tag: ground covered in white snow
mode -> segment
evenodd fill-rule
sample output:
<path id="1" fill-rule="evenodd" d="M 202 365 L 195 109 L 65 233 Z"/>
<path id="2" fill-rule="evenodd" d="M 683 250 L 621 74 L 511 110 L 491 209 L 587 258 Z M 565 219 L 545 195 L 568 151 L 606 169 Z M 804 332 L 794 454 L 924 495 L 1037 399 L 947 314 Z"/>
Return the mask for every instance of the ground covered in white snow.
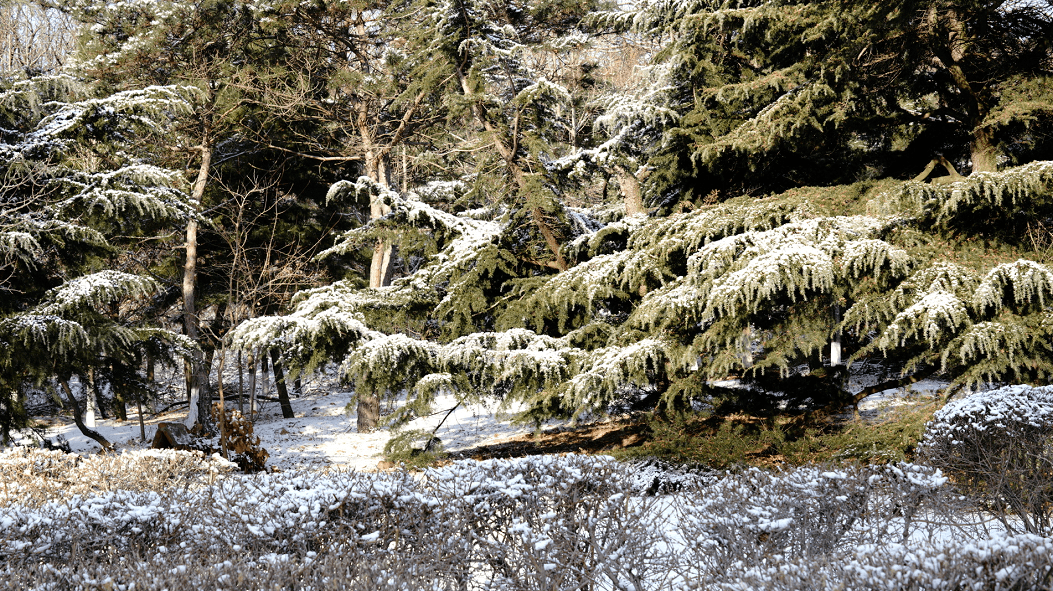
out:
<path id="1" fill-rule="evenodd" d="M 270 455 L 268 465 L 279 469 L 337 467 L 359 470 L 374 470 L 383 457 L 383 450 L 392 433 L 384 429 L 371 433 L 358 433 L 355 428 L 354 412 L 349 416 L 345 408 L 352 399 L 349 392 L 331 392 L 315 389 L 299 397 L 290 398 L 296 419 L 283 419 L 277 402 L 262 403 L 254 427 L 254 432 Z M 491 442 L 505 437 L 529 433 L 530 427 L 515 424 L 494 405 L 458 405 L 452 397 L 437 399 L 436 413 L 413 421 L 406 429 L 432 430 L 441 423 L 442 427 L 438 432 L 445 449 L 453 451 Z M 129 408 L 129 420 L 97 419 L 95 429 L 120 450 L 136 450 L 148 448 L 159 422 L 182 422 L 186 416 L 185 408 L 157 415 L 144 414 L 146 441 L 142 440 L 138 417 L 133 408 Z M 101 449 L 96 442 L 80 433 L 73 421 L 65 416 L 43 418 L 40 422 L 50 425 L 45 434 L 52 438 L 63 437 L 76 453 L 91 453 Z"/>

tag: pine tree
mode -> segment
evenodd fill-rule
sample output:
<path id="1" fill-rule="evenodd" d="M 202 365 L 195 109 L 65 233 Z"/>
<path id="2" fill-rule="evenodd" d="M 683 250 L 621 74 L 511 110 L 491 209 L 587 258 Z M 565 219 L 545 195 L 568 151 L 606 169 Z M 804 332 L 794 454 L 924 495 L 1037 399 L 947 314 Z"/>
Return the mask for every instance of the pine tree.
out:
<path id="1" fill-rule="evenodd" d="M 440 390 L 469 399 L 487 396 L 525 405 L 524 418 L 593 416 L 621 408 L 681 404 L 691 398 L 776 399 L 804 389 L 813 404 L 843 404 L 874 390 L 904 385 L 938 372 L 956 388 L 1003 380 L 1042 381 L 1053 366 L 1044 329 L 1050 260 L 1045 230 L 1051 189 L 1048 162 L 1024 162 L 1001 171 L 989 170 L 992 145 L 974 131 L 987 125 L 1004 147 L 1002 164 L 1026 158 L 1047 113 L 1048 40 L 1010 27 L 979 36 L 952 60 L 995 98 L 982 103 L 964 91 L 952 65 L 923 66 L 963 38 L 954 20 L 987 26 L 985 7 L 766 3 L 736 5 L 666 2 L 596 18 L 597 22 L 632 23 L 640 34 L 676 34 L 662 53 L 665 84 L 608 103 L 611 135 L 585 151 L 558 147 L 540 118 L 563 94 L 541 83 L 518 90 L 505 77 L 520 46 L 496 32 L 461 60 L 462 118 L 476 123 L 510 187 L 498 217 L 485 208 L 450 214 L 426 203 L 430 195 L 464 186 L 444 182 L 400 193 L 366 179 L 333 185 L 332 198 L 380 199 L 391 212 L 344 237 L 330 252 L 343 253 L 383 236 L 400 237 L 428 256 L 417 271 L 381 289 L 361 290 L 347 281 L 299 294 L 291 314 L 250 320 L 231 335 L 244 348 L 276 343 L 301 371 L 334 361 L 360 394 L 408 398 L 397 420 L 422 412 Z M 605 207 L 577 210 L 565 206 L 558 175 L 647 157 L 656 178 L 643 186 L 662 207 L 650 218 Z M 455 56 L 465 45 L 463 17 L 443 4 L 434 14 Z M 883 367 L 892 379 L 859 392 L 848 389 L 853 362 Z M 1044 32 L 1049 15 L 1013 5 L 993 14 Z M 995 37 L 1015 50 L 994 66 L 981 55 Z M 542 219 L 557 238 L 552 249 L 532 207 L 551 202 Z M 1021 103 L 1009 89 L 1012 75 L 1035 93 Z M 728 390 L 715 384 L 730 376 L 748 387 Z M 912 36 L 925 39 L 918 50 L 900 51 Z M 927 178 L 940 162 L 952 172 L 947 177 Z M 840 184 L 868 173 L 895 177 Z M 981 123 L 962 114 L 972 109 L 984 112 Z M 931 101 L 944 110 L 917 112 Z M 957 173 L 968 162 L 974 170 L 967 178 Z M 1000 108 L 1017 115 L 989 119 Z"/>
<path id="2" fill-rule="evenodd" d="M 290 137 L 319 130 L 318 118 L 283 113 L 267 93 L 277 87 L 285 64 L 295 57 L 296 33 L 310 24 L 302 20 L 287 21 L 284 4 L 265 5 L 220 0 L 194 3 L 164 2 L 113 3 L 85 1 L 69 1 L 62 5 L 84 25 L 78 70 L 114 89 L 139 88 L 157 84 L 177 84 L 194 88 L 192 108 L 173 121 L 174 133 L 162 143 L 141 147 L 169 166 L 186 169 L 194 180 L 189 193 L 199 212 L 210 211 L 209 219 L 189 218 L 186 228 L 185 257 L 169 262 L 161 275 L 170 276 L 180 265 L 183 332 L 200 345 L 191 358 L 187 392 L 193 400 L 187 422 L 208 431 L 212 393 L 209 377 L 223 335 L 231 323 L 250 314 L 277 312 L 288 293 L 311 284 L 320 271 L 311 265 L 301 265 L 331 227 L 348 226 L 318 204 L 329 182 L 342 174 L 313 171 Z M 257 279 L 270 278 L 267 282 L 235 281 L 223 270 L 242 269 L 251 265 Z M 277 273 L 296 264 L 302 272 Z M 211 308 L 211 325 L 201 324 Z"/>
<path id="3" fill-rule="evenodd" d="M 85 97 L 85 84 L 63 75 L 5 81 L 0 101 L 0 115 L 3 119 L 4 184 L 0 190 L 0 262 L 4 266 L 3 302 L 0 306 L 0 341 L 7 343 L 0 355 L 0 428 L 6 441 L 10 430 L 23 427 L 27 418 L 20 400 L 26 386 L 38 386 L 55 377 L 65 385 L 72 375 L 82 378 L 119 369 L 134 375 L 147 351 L 190 351 L 176 335 L 143 323 L 136 310 L 158 291 L 157 283 L 145 277 L 103 269 L 117 245 L 107 237 L 112 234 L 133 235 L 194 215 L 183 189 L 182 175 L 128 154 L 129 143 L 160 131 L 169 115 L 188 108 L 183 88 L 163 87 L 123 92 L 99 99 Z M 86 433 L 107 447 L 106 439 L 78 424 Z M 82 420 L 75 400 L 70 399 L 78 423 Z"/>
<path id="4" fill-rule="evenodd" d="M 714 189 L 736 192 L 781 190 L 800 185 L 851 182 L 862 175 L 912 177 L 934 158 L 945 157 L 959 170 L 993 171 L 1033 143 L 1033 125 L 1048 126 L 1052 103 L 1049 57 L 1053 18 L 1040 4 L 951 0 L 898 1 L 872 5 L 839 1 L 791 2 L 661 2 L 641 8 L 635 22 L 641 31 L 676 36 L 667 51 L 670 107 L 680 112 L 681 120 L 667 130 L 651 164 L 656 168 L 655 187 L 664 200 L 694 200 Z"/>

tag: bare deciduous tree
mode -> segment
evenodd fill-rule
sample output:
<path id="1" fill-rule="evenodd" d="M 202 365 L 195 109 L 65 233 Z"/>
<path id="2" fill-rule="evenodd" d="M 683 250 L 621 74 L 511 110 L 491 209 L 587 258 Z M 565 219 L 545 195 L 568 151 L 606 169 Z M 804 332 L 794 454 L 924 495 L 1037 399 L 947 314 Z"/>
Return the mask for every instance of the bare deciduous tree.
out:
<path id="1" fill-rule="evenodd" d="M 20 72 L 30 75 L 53 72 L 62 68 L 73 48 L 77 27 L 69 15 L 31 0 L 13 0 L 0 3 L 0 72 Z"/>

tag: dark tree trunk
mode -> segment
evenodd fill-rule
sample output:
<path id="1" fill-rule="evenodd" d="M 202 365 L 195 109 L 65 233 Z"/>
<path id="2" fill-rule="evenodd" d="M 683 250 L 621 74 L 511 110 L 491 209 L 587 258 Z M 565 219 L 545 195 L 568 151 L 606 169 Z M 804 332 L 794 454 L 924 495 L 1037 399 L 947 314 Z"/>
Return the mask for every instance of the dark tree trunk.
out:
<path id="1" fill-rule="evenodd" d="M 380 418 L 380 402 L 378 396 L 366 396 L 358 395 L 357 431 L 361 433 L 367 433 L 376 429 Z"/>
<path id="2" fill-rule="evenodd" d="M 289 419 L 296 418 L 292 408 L 283 370 L 281 366 L 277 352 L 273 350 L 271 351 L 272 367 L 280 406 L 282 412 L 283 418 Z"/>
<path id="3" fill-rule="evenodd" d="M 68 378 L 60 379 L 60 384 L 63 391 L 66 395 L 71 408 L 75 424 L 81 433 L 97 442 L 105 451 L 113 451 L 113 446 L 106 438 L 96 431 L 87 427 L 84 422 L 81 408 L 77 402 L 68 383 Z"/>

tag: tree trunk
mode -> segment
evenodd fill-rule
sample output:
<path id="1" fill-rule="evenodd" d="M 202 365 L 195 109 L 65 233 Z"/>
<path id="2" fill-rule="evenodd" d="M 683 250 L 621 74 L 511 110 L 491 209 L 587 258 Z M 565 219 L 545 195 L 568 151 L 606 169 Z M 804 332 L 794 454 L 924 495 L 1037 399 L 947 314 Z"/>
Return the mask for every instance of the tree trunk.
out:
<path id="1" fill-rule="evenodd" d="M 647 213 L 643 203 L 640 181 L 629 170 L 619 164 L 615 169 L 615 174 L 622 192 L 625 209 L 625 216 L 629 216 Z"/>
<path id="2" fill-rule="evenodd" d="M 276 351 L 272 349 L 271 353 L 272 367 L 275 379 L 276 387 L 283 418 L 288 419 L 296 418 L 292 408 L 287 386 L 283 370 L 279 361 L 279 357 Z"/>
<path id="3" fill-rule="evenodd" d="M 268 374 L 270 370 L 269 367 L 269 360 L 266 351 L 261 351 L 260 358 L 260 366 L 261 394 L 263 399 L 265 400 L 269 397 L 270 391 L 269 392 L 270 384 Z"/>
<path id="4" fill-rule="evenodd" d="M 219 354 L 219 364 L 217 376 L 218 396 L 219 394 L 218 421 L 222 457 L 229 460 L 229 455 L 227 445 L 227 441 L 228 437 L 226 427 L 225 403 L 223 374 L 225 358 L 225 349 L 222 349 Z"/>
<path id="5" fill-rule="evenodd" d="M 76 400 L 68 383 L 68 379 L 60 379 L 60 384 L 67 397 L 72 410 L 74 421 L 81 433 L 97 442 L 105 451 L 112 451 L 114 446 L 102 435 L 85 424 L 84 418 L 79 405 Z"/>
<path id="6" fill-rule="evenodd" d="M 838 328 L 834 333 L 831 339 L 830 348 L 830 364 L 832 367 L 842 365 L 842 333 Z M 841 310 L 839 304 L 835 304 L 833 308 L 833 313 L 835 326 L 840 324 L 842 319 L 841 314 Z"/>
<path id="7" fill-rule="evenodd" d="M 390 285 L 393 275 L 394 261 L 396 254 L 394 245 L 388 240 L 378 240 L 374 248 L 370 270 L 369 287 L 374 288 Z M 367 176 L 385 189 L 389 189 L 389 167 L 386 158 L 375 153 L 368 135 L 369 131 L 367 127 L 359 131 L 367 147 L 365 160 Z M 381 200 L 380 196 L 372 196 L 370 203 L 370 220 L 376 220 L 391 213 L 390 207 Z"/>
<path id="8" fill-rule="evenodd" d="M 137 395 L 136 399 L 138 415 L 138 419 L 140 428 L 141 438 L 141 442 L 146 443 L 146 436 L 145 427 L 141 397 Z"/>
<path id="9" fill-rule="evenodd" d="M 115 391 L 114 394 L 114 408 L 113 408 L 116 419 L 123 421 L 128 421 L 127 412 L 127 402 L 119 392 Z"/>
<path id="10" fill-rule="evenodd" d="M 379 240 L 374 248 L 369 277 L 369 288 L 376 288 L 390 285 L 393 275 L 393 264 L 396 253 L 394 245 L 385 240 Z M 379 397 L 359 395 L 357 409 L 357 431 L 362 432 L 370 432 L 376 429 L 379 421 L 380 407 Z M 384 188 L 388 187 L 388 169 L 385 159 L 375 155 L 368 139 L 366 130 L 360 128 L 360 132 L 367 143 L 366 170 L 368 176 Z M 390 213 L 390 207 L 383 203 L 379 197 L 372 197 L 370 205 L 370 219 L 374 220 Z"/>
<path id="11" fill-rule="evenodd" d="M 96 429 L 96 417 L 95 408 L 97 403 L 94 382 L 91 375 L 91 370 L 89 370 L 89 374 L 86 378 L 82 376 L 81 385 L 85 400 L 85 406 L 83 416 L 84 423 L 87 428 L 92 429 Z"/>
<path id="12" fill-rule="evenodd" d="M 239 413 L 244 414 L 244 393 L 245 389 L 244 387 L 243 364 L 242 350 L 239 348 L 237 355 L 238 377 L 238 403 Z"/>
<path id="13" fill-rule="evenodd" d="M 380 415 L 380 401 L 378 396 L 364 396 L 358 394 L 357 421 L 357 431 L 360 433 L 368 433 L 374 431 L 379 423 Z"/>
<path id="14" fill-rule="evenodd" d="M 974 131 L 971 146 L 972 172 L 997 172 L 997 147 L 995 143 L 993 130 L 987 127 L 977 127 Z"/>
<path id="15" fill-rule="evenodd" d="M 250 420 L 255 421 L 256 401 L 256 388 L 257 384 L 256 363 L 256 355 L 253 349 L 249 354 L 247 364 L 249 368 L 249 382 L 248 386 L 249 394 L 249 414 Z"/>
<path id="16" fill-rule="evenodd" d="M 182 286 L 182 293 L 184 301 L 184 317 L 185 333 L 190 340 L 200 344 L 200 322 L 196 308 L 195 295 L 197 284 L 197 241 L 198 224 L 196 219 L 191 219 L 187 225 L 186 256 Z M 210 399 L 208 370 L 204 362 L 204 352 L 196 348 L 190 355 L 190 402 L 186 423 L 188 427 L 207 432 L 209 428 L 209 413 Z M 193 187 L 191 198 L 195 206 L 199 211 L 210 170 L 212 151 L 211 147 L 207 141 L 200 146 L 201 160 L 198 175 Z"/>

